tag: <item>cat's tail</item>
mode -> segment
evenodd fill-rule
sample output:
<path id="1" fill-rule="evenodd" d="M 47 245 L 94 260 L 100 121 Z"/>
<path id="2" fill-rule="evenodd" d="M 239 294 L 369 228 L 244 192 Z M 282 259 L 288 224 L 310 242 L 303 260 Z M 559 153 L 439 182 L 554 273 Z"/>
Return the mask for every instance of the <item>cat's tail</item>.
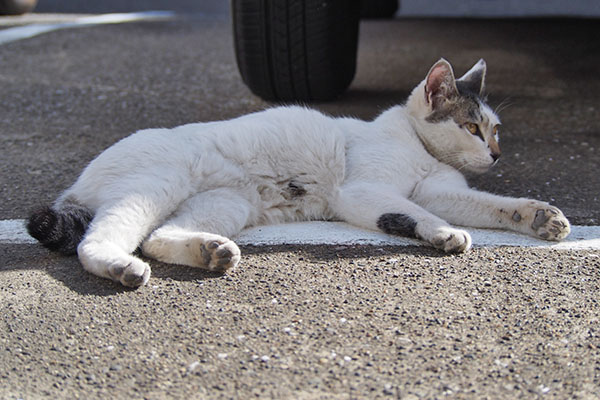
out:
<path id="1" fill-rule="evenodd" d="M 67 255 L 76 253 L 77 247 L 79 243 L 82 239 L 94 214 L 87 208 L 73 202 L 66 201 L 61 204 L 53 207 L 45 207 L 38 210 L 31 215 L 26 225 L 27 230 L 31 236 L 38 240 L 42 245 L 51 250 Z"/>

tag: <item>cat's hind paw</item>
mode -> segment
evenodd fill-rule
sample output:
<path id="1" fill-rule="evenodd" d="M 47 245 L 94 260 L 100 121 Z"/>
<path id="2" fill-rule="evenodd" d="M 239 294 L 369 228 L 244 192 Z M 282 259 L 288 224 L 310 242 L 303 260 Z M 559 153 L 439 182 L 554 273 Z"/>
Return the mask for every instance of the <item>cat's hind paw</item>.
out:
<path id="1" fill-rule="evenodd" d="M 136 288 L 144 285 L 148 282 L 151 272 L 150 266 L 146 263 L 140 260 L 134 259 L 128 265 L 113 264 L 108 267 L 108 273 L 112 279 L 128 287 L 132 287 Z"/>
<path id="2" fill-rule="evenodd" d="M 235 267 L 239 262 L 241 258 L 241 253 L 238 246 L 233 241 L 223 237 L 219 237 L 204 241 L 200 245 L 200 260 L 203 267 L 211 271 L 222 272 Z"/>
<path id="3" fill-rule="evenodd" d="M 448 253 L 457 253 L 464 252 L 470 249 L 472 242 L 470 234 L 466 231 L 444 226 L 443 228 L 439 228 L 432 238 L 428 241 L 436 248 Z"/>
<path id="4" fill-rule="evenodd" d="M 551 206 L 537 209 L 532 221 L 531 228 L 537 236 L 545 240 L 554 241 L 558 241 L 564 239 L 570 232 L 570 223 L 558 208 Z"/>

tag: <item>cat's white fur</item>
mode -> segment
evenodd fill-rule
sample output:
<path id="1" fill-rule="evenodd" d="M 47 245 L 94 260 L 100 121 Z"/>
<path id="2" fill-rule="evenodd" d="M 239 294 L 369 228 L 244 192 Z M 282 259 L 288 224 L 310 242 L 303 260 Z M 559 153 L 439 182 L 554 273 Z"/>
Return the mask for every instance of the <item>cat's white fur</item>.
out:
<path id="1" fill-rule="evenodd" d="M 428 117 L 441 100 L 432 97 L 443 95 L 454 83 L 451 66 L 441 59 L 413 92 L 405 105 L 392 107 L 371 122 L 348 118 L 334 118 L 304 107 L 279 107 L 226 121 L 190 124 L 170 129 L 151 129 L 138 132 L 112 146 L 91 162 L 73 186 L 58 199 L 54 207 L 59 210 L 63 204 L 76 203 L 91 210 L 95 216 L 77 250 L 84 268 L 97 275 L 119 281 L 130 286 L 145 284 L 150 276 L 150 265 L 131 254 L 140 246 L 146 256 L 162 261 L 224 271 L 240 261 L 240 251 L 231 238 L 247 226 L 305 220 L 343 220 L 362 228 L 412 234 L 445 251 L 465 251 L 472 245 L 469 233 L 450 225 L 509 229 L 557 241 L 569 234 L 569 223 L 558 209 L 540 201 L 504 197 L 471 190 L 459 170 L 485 171 L 495 162 L 491 152 L 499 119 L 482 101 L 479 105 L 481 138 L 474 135 L 451 119 L 429 123 Z M 485 76 L 485 64 L 481 60 L 461 79 L 468 80 L 474 73 Z"/>

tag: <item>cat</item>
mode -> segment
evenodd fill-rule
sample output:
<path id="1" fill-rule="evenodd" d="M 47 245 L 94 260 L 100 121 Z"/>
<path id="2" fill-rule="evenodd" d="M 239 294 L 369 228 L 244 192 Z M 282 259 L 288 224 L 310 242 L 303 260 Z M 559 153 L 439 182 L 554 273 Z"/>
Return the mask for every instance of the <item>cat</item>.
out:
<path id="1" fill-rule="evenodd" d="M 481 59 L 459 79 L 455 79 L 452 66 L 442 58 L 431 68 L 423 81 L 413 90 L 405 104 L 392 107 L 370 122 L 349 118 L 334 118 L 302 106 L 282 106 L 224 121 L 188 124 L 171 129 L 151 129 L 139 131 L 108 148 L 88 165 L 74 184 L 61 195 L 53 205 L 34 212 L 27 223 L 28 232 L 48 248 L 66 254 L 77 253 L 84 268 L 91 273 L 134 287 L 147 284 L 151 270 L 149 264 L 132 254 L 139 248 L 145 256 L 167 263 L 179 264 L 216 271 L 225 271 L 237 265 L 242 254 L 232 239 L 245 227 L 304 220 L 341 220 L 356 226 L 391 234 L 418 238 L 445 252 L 464 252 L 472 246 L 469 232 L 449 225 L 508 229 L 548 240 L 561 240 L 571 232 L 569 222 L 558 208 L 541 201 L 495 195 L 470 189 L 461 171 L 483 173 L 495 164 L 501 154 L 498 142 L 499 117 L 485 102 L 486 63 Z"/>

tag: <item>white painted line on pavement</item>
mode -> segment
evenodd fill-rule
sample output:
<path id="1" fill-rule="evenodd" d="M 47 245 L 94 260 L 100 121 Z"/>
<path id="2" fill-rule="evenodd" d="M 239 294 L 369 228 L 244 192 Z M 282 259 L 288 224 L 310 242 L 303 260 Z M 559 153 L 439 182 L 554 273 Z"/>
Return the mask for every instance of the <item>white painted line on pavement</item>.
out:
<path id="1" fill-rule="evenodd" d="M 148 20 L 167 19 L 173 17 L 176 13 L 169 11 L 145 11 L 147 12 L 124 13 L 118 13 L 97 15 L 80 17 L 70 21 L 46 24 L 34 24 L 16 27 L 0 30 L 0 45 L 6 43 L 29 38 L 52 31 L 69 28 L 81 27 L 102 24 L 113 24 L 130 22 Z"/>
<path id="2" fill-rule="evenodd" d="M 326 244 L 349 245 L 357 244 L 380 245 L 397 245 L 401 246 L 418 245 L 424 245 L 423 241 L 390 235 L 379 232 L 365 230 L 340 222 L 331 222 L 313 221 L 278 225 L 254 227 L 245 230 L 234 240 L 241 245 L 267 245 L 290 244 Z M 560 242 L 549 242 L 512 232 L 497 230 L 465 228 L 471 235 L 473 244 L 476 247 L 492 247 L 505 246 L 528 247 L 540 247 L 560 249 L 600 249 L 600 226 L 572 226 L 572 232 L 566 239 Z"/>
<path id="3" fill-rule="evenodd" d="M 16 220 L 0 220 L 0 244 L 30 244 L 38 242 L 28 234 L 25 228 L 25 220 L 18 219 Z"/>
<path id="4" fill-rule="evenodd" d="M 303 245 L 396 245 L 400 246 L 425 245 L 422 241 L 389 235 L 379 232 L 363 230 L 341 222 L 333 222 L 313 221 L 266 226 L 262 226 L 246 229 L 234 239 L 239 245 L 291 245 L 296 244 Z M 572 226 L 572 232 L 563 242 L 549 242 L 506 231 L 467 228 L 471 235 L 474 247 L 495 247 L 502 246 L 525 247 L 537 247 L 567 250 L 583 250 L 587 249 L 600 250 L 600 226 Z M 27 234 L 25 227 L 25 220 L 0 220 L 0 244 L 32 244 L 37 242 Z"/>

